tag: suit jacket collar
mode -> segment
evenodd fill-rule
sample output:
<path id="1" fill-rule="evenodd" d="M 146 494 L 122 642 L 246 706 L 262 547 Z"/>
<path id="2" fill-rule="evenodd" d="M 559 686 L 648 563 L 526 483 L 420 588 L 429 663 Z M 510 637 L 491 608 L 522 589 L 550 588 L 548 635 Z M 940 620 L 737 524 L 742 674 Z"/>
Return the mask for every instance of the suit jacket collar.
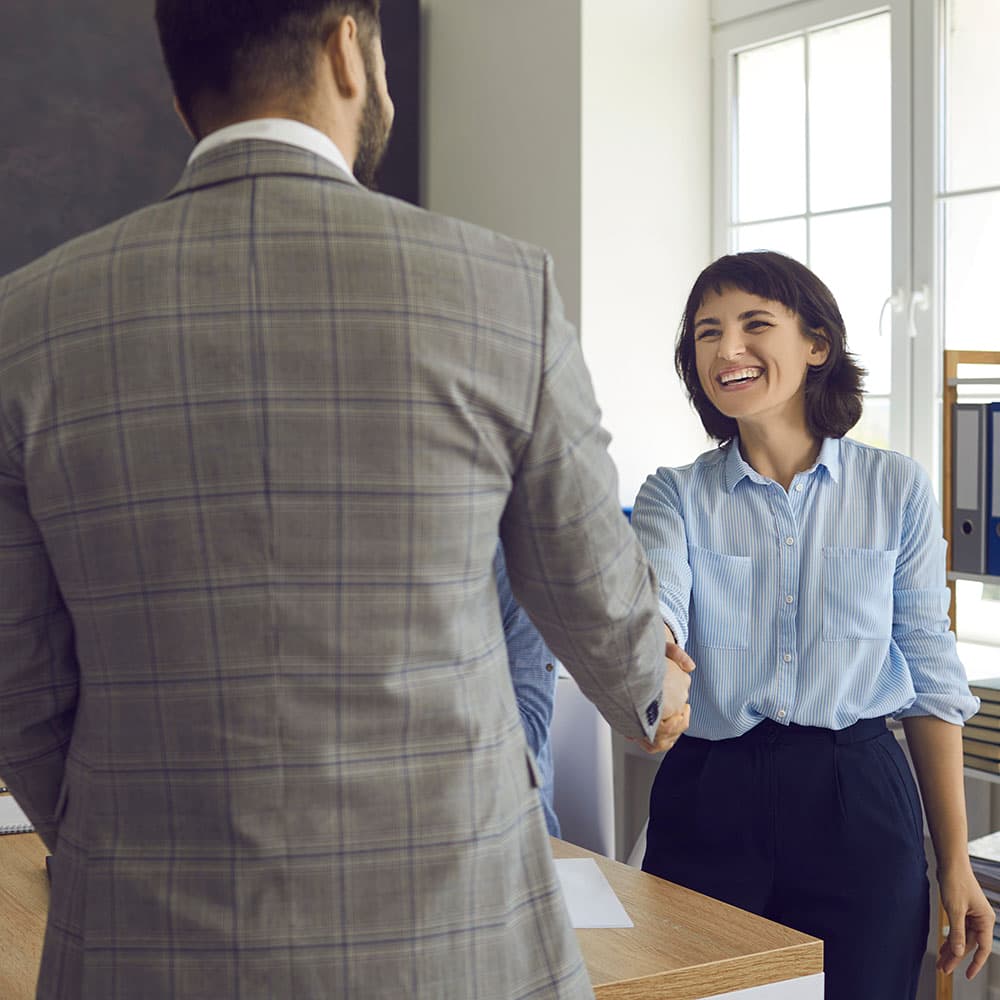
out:
<path id="1" fill-rule="evenodd" d="M 167 196 L 168 199 L 193 191 L 230 182 L 244 180 L 249 177 L 270 175 L 299 176 L 312 179 L 323 179 L 345 184 L 352 188 L 359 188 L 355 180 L 326 158 L 299 147 L 264 139 L 245 139 L 235 141 L 201 155 L 186 167 L 178 183 Z"/>

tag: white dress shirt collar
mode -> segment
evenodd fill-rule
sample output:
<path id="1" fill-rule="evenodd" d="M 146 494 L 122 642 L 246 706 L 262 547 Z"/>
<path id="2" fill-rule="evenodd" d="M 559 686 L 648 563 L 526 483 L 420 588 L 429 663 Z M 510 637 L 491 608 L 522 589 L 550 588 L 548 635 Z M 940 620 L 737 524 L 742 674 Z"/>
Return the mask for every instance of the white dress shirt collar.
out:
<path id="1" fill-rule="evenodd" d="M 328 160 L 347 174 L 349 178 L 357 183 L 342 152 L 328 136 L 316 129 L 301 122 L 283 118 L 264 118 L 248 120 L 224 127 L 208 135 L 197 144 L 188 160 L 189 164 L 205 153 L 228 143 L 248 139 L 260 139 L 292 145 L 309 151 Z"/>

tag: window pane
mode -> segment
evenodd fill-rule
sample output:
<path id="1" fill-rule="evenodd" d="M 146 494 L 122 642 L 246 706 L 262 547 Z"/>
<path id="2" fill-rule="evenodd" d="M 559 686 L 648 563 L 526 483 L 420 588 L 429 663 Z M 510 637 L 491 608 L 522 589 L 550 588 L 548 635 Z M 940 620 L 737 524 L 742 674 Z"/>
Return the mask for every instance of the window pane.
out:
<path id="1" fill-rule="evenodd" d="M 800 37 L 741 53 L 737 57 L 738 110 L 737 119 L 738 221 L 750 221 L 800 214 L 805 212 L 805 83 L 804 38 Z"/>
<path id="2" fill-rule="evenodd" d="M 883 396 L 866 396 L 864 400 L 864 406 L 861 418 L 856 426 L 849 432 L 848 436 L 863 443 L 882 448 L 889 448 L 890 422 L 890 404 L 889 399 Z"/>
<path id="3" fill-rule="evenodd" d="M 1000 99 L 1000 74 L 996 72 L 997 54 L 996 40 L 1000 37 L 1000 5 L 994 0 L 948 0 L 945 36 L 945 189 L 950 191 L 1000 185 L 1000 117 L 996 112 Z"/>
<path id="4" fill-rule="evenodd" d="M 964 350 L 995 350 L 1000 339 L 988 317 L 984 317 L 983 301 L 995 284 L 997 272 L 997 249 L 1000 244 L 1000 192 L 949 199 L 944 204 L 944 340 L 946 348 Z"/>
<path id="5" fill-rule="evenodd" d="M 879 321 L 883 303 L 891 293 L 891 210 L 886 207 L 820 217 L 811 220 L 811 268 L 830 289 L 839 304 L 846 326 L 848 347 L 868 372 L 864 387 L 871 393 L 888 395 L 891 388 L 891 334 L 889 309 L 886 316 L 884 330 L 879 334 Z"/>
<path id="6" fill-rule="evenodd" d="M 993 643 L 993 664 L 994 668 L 992 676 L 996 676 L 996 667 L 997 619 L 1000 614 L 1000 593 L 995 585 L 969 581 L 956 581 L 956 598 L 959 604 L 960 612 L 957 617 L 960 634 L 964 640 L 983 643 Z"/>
<path id="7" fill-rule="evenodd" d="M 779 222 L 740 226 L 735 231 L 735 243 L 737 251 L 766 250 L 777 251 L 805 263 L 807 259 L 806 219 L 794 219 Z"/>
<path id="8" fill-rule="evenodd" d="M 890 15 L 886 13 L 817 32 L 809 36 L 810 210 L 814 212 L 891 201 L 891 52 Z"/>

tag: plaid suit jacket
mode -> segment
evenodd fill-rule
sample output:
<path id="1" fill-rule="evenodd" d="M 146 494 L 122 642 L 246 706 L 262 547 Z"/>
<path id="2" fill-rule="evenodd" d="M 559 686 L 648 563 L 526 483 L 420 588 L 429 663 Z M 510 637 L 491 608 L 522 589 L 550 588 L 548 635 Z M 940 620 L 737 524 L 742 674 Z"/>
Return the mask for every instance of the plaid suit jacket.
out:
<path id="1" fill-rule="evenodd" d="M 58 249 L 0 282 L 0 772 L 54 852 L 51 906 L 37 996 L 49 1000 L 382 998 L 578 998 L 592 995 L 554 874 L 509 676 L 491 560 L 501 533 L 515 594 L 610 723 L 632 737 L 651 733 L 662 671 L 662 632 L 649 569 L 618 507 L 615 474 L 575 331 L 566 321 L 542 251 L 360 189 L 324 159 L 285 145 L 249 139 L 199 157 L 167 199 Z"/>

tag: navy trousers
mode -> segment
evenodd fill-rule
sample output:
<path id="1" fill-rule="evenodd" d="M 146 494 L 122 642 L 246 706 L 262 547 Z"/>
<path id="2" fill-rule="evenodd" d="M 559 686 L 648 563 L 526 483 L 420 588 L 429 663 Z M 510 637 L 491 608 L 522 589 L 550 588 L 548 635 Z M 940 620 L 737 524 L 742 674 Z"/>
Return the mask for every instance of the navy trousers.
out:
<path id="1" fill-rule="evenodd" d="M 825 1000 L 914 1000 L 929 927 L 929 897 L 920 800 L 906 759 L 883 719 L 872 719 L 840 731 L 764 722 L 737 739 L 710 741 L 683 736 L 662 761 L 652 790 L 644 870 L 824 940 Z"/>

